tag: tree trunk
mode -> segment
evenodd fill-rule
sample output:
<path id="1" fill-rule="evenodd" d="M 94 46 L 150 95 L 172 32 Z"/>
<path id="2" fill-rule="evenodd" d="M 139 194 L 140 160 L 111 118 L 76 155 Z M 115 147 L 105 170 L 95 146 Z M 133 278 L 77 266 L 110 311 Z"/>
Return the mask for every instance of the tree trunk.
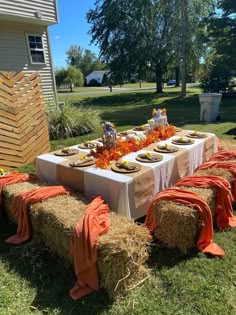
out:
<path id="1" fill-rule="evenodd" d="M 180 86 L 180 69 L 179 65 L 176 65 L 175 68 L 175 72 L 176 86 L 175 84 L 176 87 Z"/>
<path id="2" fill-rule="evenodd" d="M 73 92 L 73 83 L 70 83 L 70 92 Z"/>
<path id="3" fill-rule="evenodd" d="M 182 44 L 182 71 L 181 75 L 182 79 L 181 92 L 181 96 L 186 96 L 186 87 L 187 67 L 187 23 L 187 16 L 188 4 L 188 0 L 181 0 L 181 6 L 182 10 L 181 11 L 181 15 L 182 41 L 181 46 Z"/>
<path id="4" fill-rule="evenodd" d="M 157 67 L 156 68 L 156 73 L 155 71 L 156 79 L 156 93 L 160 94 L 163 93 L 162 86 L 162 72 L 161 68 Z"/>

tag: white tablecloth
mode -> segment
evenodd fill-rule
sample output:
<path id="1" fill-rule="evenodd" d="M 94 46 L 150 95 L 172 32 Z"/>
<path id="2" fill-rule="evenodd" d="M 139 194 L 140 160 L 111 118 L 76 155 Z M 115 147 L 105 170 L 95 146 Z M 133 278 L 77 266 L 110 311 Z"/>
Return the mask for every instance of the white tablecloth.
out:
<path id="1" fill-rule="evenodd" d="M 105 170 L 92 166 L 83 169 L 83 192 L 88 199 L 100 194 L 109 205 L 111 210 L 116 212 L 122 215 L 134 218 L 138 218 L 146 214 L 149 206 L 154 195 L 161 190 L 173 186 L 178 179 L 180 178 L 176 171 L 176 156 L 169 154 L 163 154 L 163 160 L 157 163 L 148 163 L 148 167 L 152 169 L 154 178 L 154 186 L 153 193 L 144 201 L 142 205 L 136 206 L 134 194 L 134 183 L 133 178 L 124 174 L 117 173 L 110 170 Z M 51 184 L 60 184 L 65 185 L 62 178 L 58 182 L 57 173 L 57 165 L 66 161 L 66 157 L 59 157 L 49 153 L 37 157 L 36 162 L 36 174 L 41 180 Z M 184 175 L 191 175 L 197 166 L 198 166 L 204 162 L 204 149 L 206 139 L 195 139 L 194 144 L 182 146 L 180 147 L 188 152 L 188 162 L 185 170 Z M 135 157 L 140 153 L 150 151 L 144 149 L 137 152 L 126 155 L 124 159 L 131 162 L 136 162 Z M 217 151 L 216 138 L 214 134 L 207 134 L 213 139 L 214 147 L 213 153 Z M 163 142 L 171 143 L 172 138 L 177 137 L 175 136 Z M 142 165 L 147 166 L 147 163 L 137 162 Z M 71 176 L 76 176 L 76 173 L 71 173 Z M 76 177 L 72 179 L 76 182 Z M 78 148 L 77 146 L 73 146 L 74 148 Z M 68 180 L 66 183 L 68 187 Z"/>

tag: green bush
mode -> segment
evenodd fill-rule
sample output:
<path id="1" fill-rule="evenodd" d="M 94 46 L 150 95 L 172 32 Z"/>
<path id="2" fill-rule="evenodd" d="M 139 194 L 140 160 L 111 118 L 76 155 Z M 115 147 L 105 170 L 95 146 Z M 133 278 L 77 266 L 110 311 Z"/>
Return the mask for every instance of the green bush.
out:
<path id="1" fill-rule="evenodd" d="M 95 79 L 94 79 L 90 80 L 90 82 L 88 84 L 88 86 L 94 87 L 101 86 L 101 84 Z"/>
<path id="2" fill-rule="evenodd" d="M 81 135 L 87 134 L 98 130 L 101 126 L 100 112 L 91 108 L 82 106 L 78 107 L 73 106 L 70 102 L 66 102 L 64 106 L 60 109 L 56 110 L 52 110 L 48 112 L 48 119 L 50 140 L 63 139 Z"/>
<path id="3" fill-rule="evenodd" d="M 226 68 L 225 67 L 224 69 L 222 65 L 215 65 L 215 66 L 211 68 L 209 72 L 201 79 L 201 85 L 200 85 L 203 92 L 208 93 L 206 92 L 213 93 L 220 93 L 224 94 L 228 93 L 232 91 L 232 75 L 230 71 Z"/>

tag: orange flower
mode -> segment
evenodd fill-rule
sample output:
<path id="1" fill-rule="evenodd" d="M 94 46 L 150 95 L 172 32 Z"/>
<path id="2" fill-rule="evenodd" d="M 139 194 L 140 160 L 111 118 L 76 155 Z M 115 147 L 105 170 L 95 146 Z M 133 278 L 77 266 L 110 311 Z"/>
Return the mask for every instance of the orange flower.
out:
<path id="1" fill-rule="evenodd" d="M 132 152 L 136 152 L 141 149 L 146 147 L 152 143 L 167 139 L 176 134 L 174 127 L 172 125 L 168 125 L 165 130 L 158 128 L 148 135 L 145 140 L 135 141 L 137 140 L 131 139 L 126 141 L 122 141 L 118 140 L 117 142 L 117 146 L 114 150 L 113 148 L 109 150 L 105 149 L 101 146 L 97 146 L 90 151 L 91 155 L 96 158 L 96 166 L 102 169 L 107 169 L 110 165 L 112 161 L 118 161 L 121 157 L 126 155 Z"/>

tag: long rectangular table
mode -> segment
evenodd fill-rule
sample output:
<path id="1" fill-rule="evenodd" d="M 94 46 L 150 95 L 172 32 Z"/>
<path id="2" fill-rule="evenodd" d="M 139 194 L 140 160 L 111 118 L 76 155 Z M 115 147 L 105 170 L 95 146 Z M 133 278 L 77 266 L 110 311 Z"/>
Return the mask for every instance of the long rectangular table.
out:
<path id="1" fill-rule="evenodd" d="M 157 142 L 137 152 L 126 155 L 122 158 L 130 162 L 135 162 L 141 164 L 141 171 L 129 174 L 122 174 L 112 171 L 111 168 L 105 170 L 98 168 L 94 165 L 85 167 L 73 168 L 68 164 L 90 150 L 85 149 L 79 149 L 79 153 L 73 156 L 65 157 L 55 156 L 53 152 L 38 156 L 36 160 L 36 175 L 43 181 L 49 184 L 60 184 L 82 193 L 89 199 L 94 196 L 101 195 L 109 205 L 111 210 L 117 212 L 118 214 L 134 218 L 138 218 L 146 214 L 149 206 L 154 195 L 161 190 L 173 186 L 177 180 L 194 172 L 195 168 L 210 158 L 211 155 L 217 151 L 216 135 L 208 133 L 206 138 L 200 139 L 194 139 L 194 144 L 188 145 L 179 145 L 179 151 L 175 153 L 164 153 L 162 161 L 155 163 L 145 163 L 136 161 L 137 154 L 148 152 L 154 152 L 153 149 L 157 146 Z M 176 135 L 181 136 L 186 135 L 188 131 L 182 131 Z M 175 136 L 162 142 L 169 144 Z M 78 149 L 77 145 L 71 147 Z"/>

